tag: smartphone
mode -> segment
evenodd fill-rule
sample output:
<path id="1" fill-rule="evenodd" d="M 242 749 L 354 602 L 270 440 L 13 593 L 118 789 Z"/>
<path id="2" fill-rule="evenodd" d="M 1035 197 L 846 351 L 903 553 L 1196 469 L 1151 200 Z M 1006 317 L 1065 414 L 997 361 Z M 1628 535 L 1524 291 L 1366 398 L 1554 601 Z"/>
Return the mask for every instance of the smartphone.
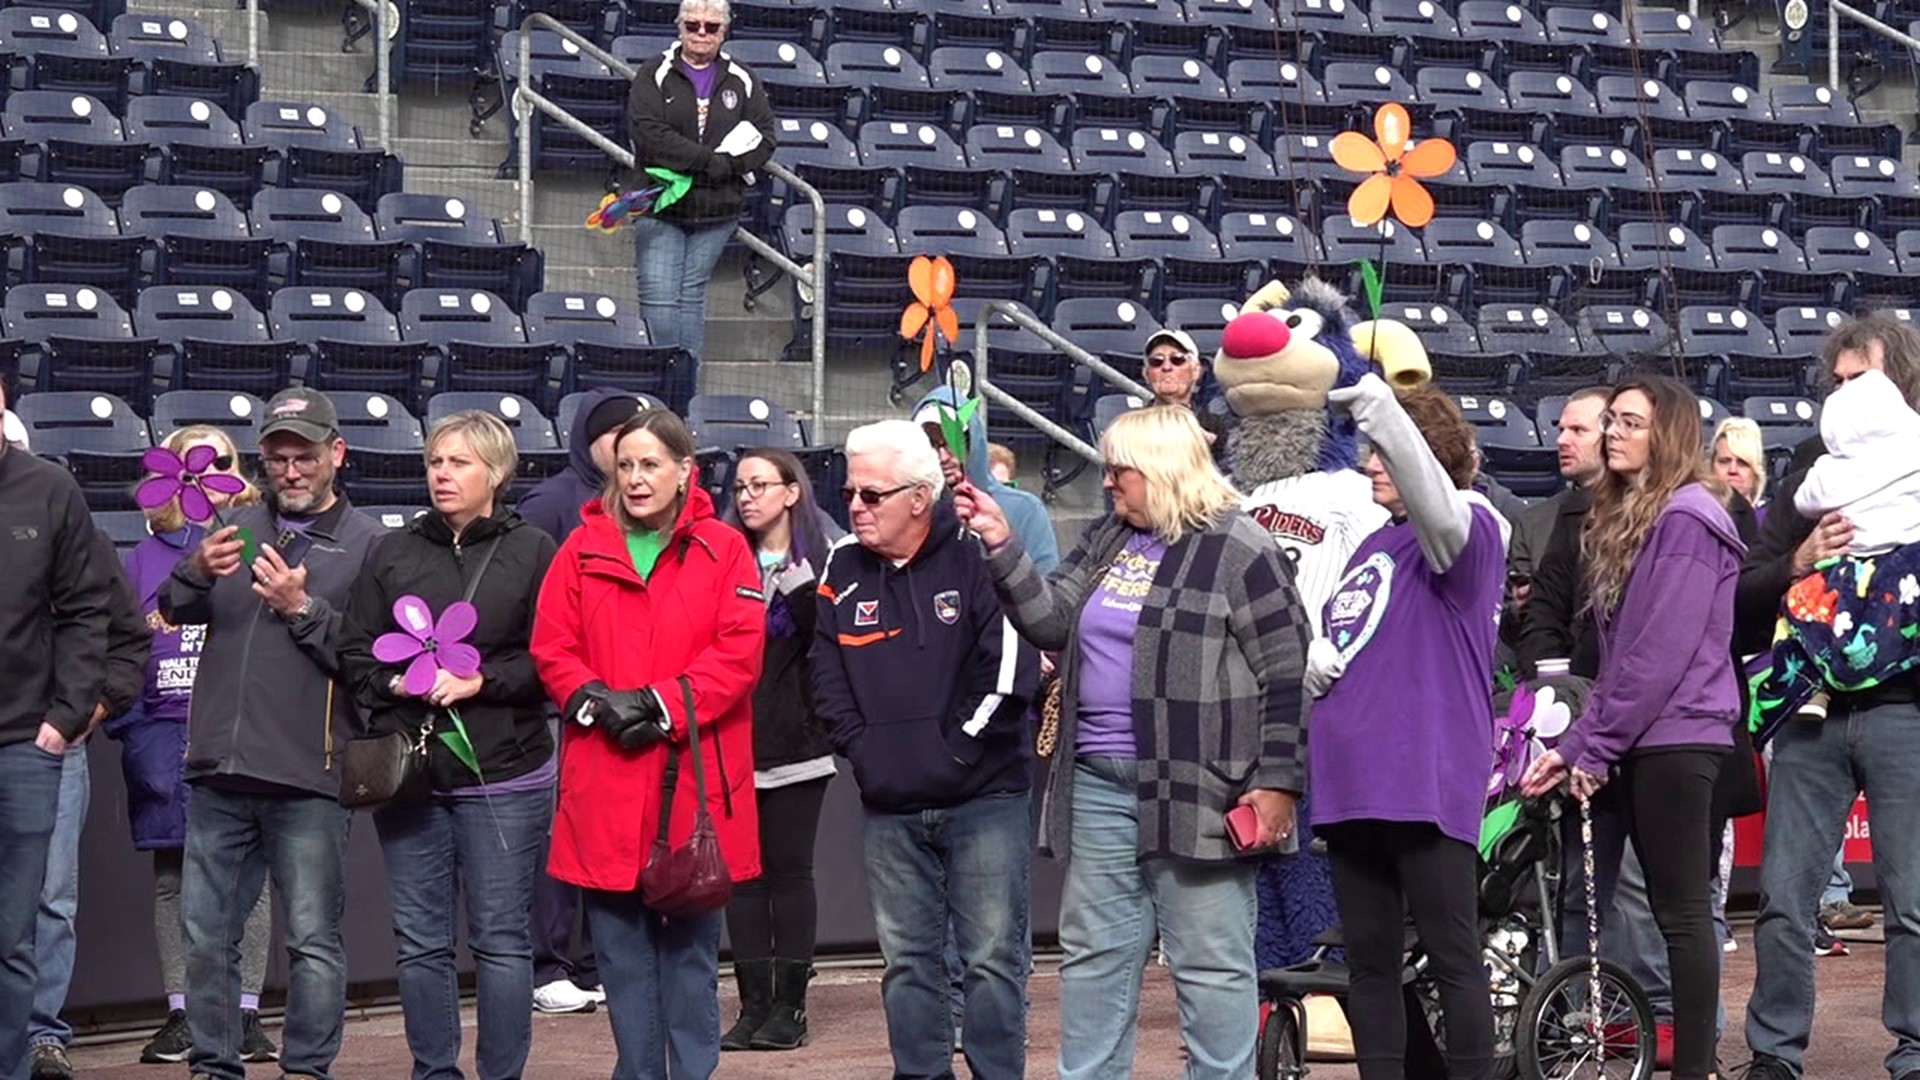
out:
<path id="1" fill-rule="evenodd" d="M 302 531 L 290 529 L 282 529 L 276 538 L 273 546 L 290 569 L 299 566 L 310 551 L 312 544 L 311 539 Z"/>
<path id="2" fill-rule="evenodd" d="M 1258 814 L 1252 805 L 1237 805 L 1223 816 L 1227 834 L 1230 841 L 1237 850 L 1245 851 L 1254 847 L 1258 836 L 1259 828 Z"/>

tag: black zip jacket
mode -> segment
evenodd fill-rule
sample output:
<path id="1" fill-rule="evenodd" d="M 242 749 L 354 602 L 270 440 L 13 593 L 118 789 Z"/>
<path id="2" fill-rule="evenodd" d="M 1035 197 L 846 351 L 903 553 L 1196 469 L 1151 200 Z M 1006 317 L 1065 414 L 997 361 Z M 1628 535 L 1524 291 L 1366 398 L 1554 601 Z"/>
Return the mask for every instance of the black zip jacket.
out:
<path id="1" fill-rule="evenodd" d="M 71 741 L 84 731 L 96 706 L 102 699 L 113 596 L 114 560 L 101 561 L 93 524 L 78 486 L 66 469 L 0 443 L 0 567 L 5 567 L 0 592 L 0 745 L 32 741 L 45 721 Z"/>
<path id="2" fill-rule="evenodd" d="M 900 568 L 848 537 L 833 546 L 820 577 L 812 662 L 816 706 L 835 749 L 851 763 L 865 804 L 884 811 L 899 812 L 954 807 L 979 796 L 1029 791 L 1030 779 L 1026 709 L 1038 686 L 1038 653 L 1011 628 L 994 589 L 982 543 L 959 523 L 949 499 L 934 504 L 931 531 L 919 550 Z"/>
<path id="3" fill-rule="evenodd" d="M 143 614 L 143 606 L 127 576 L 111 540 L 105 533 L 96 531 L 94 559 L 110 570 L 112 595 L 108 632 L 108 647 L 101 699 L 109 718 L 124 714 L 140 701 L 144 692 L 152 633 Z"/>
<path id="4" fill-rule="evenodd" d="M 540 588 L 557 548 L 554 539 L 507 509 L 475 521 L 457 539 L 441 515 L 428 513 L 379 541 L 352 587 L 339 645 L 343 677 L 374 731 L 416 731 L 431 716 L 437 732 L 453 729 L 445 712 L 390 688 L 407 666 L 383 664 L 372 655 L 374 640 L 396 629 L 393 602 L 405 595 L 419 596 L 437 617 L 462 598 L 488 544 L 500 541 L 472 597 L 479 624 L 466 641 L 480 652 L 482 686 L 475 697 L 456 705 L 487 784 L 529 774 L 549 761 L 555 750 L 546 717 L 546 694 L 529 651 L 534 612 Z M 434 789 L 445 791 L 481 782 L 438 737 L 429 739 L 428 770 Z"/>
<path id="5" fill-rule="evenodd" d="M 755 769 L 765 770 L 812 760 L 832 753 L 823 723 L 815 711 L 809 655 L 817 622 L 816 581 L 793 581 L 783 594 L 769 588 L 770 616 L 763 656 L 763 669 L 753 695 L 753 742 Z M 785 614 L 776 618 L 775 607 Z"/>
<path id="6" fill-rule="evenodd" d="M 629 134 L 637 168 L 663 167 L 693 176 L 693 185 L 681 199 L 656 216 L 681 226 L 706 226 L 738 219 L 752 172 L 772 158 L 775 148 L 775 118 L 763 83 L 744 66 L 721 53 L 714 62 L 721 68 L 710 99 L 704 134 L 698 125 L 698 102 L 691 82 L 679 65 L 680 46 L 676 43 L 661 55 L 641 63 L 635 72 L 628 103 Z M 763 141 L 755 150 L 740 156 L 716 153 L 715 149 L 742 120 L 760 130 Z M 656 182 L 641 173 L 633 181 L 643 187 Z"/>

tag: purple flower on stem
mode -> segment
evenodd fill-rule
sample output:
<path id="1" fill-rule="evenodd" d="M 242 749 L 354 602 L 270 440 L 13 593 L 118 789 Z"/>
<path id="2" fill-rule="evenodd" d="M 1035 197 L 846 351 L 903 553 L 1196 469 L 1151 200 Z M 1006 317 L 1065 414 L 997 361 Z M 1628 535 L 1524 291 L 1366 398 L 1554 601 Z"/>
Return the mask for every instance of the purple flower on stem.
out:
<path id="1" fill-rule="evenodd" d="M 163 446 L 151 447 L 142 456 L 142 468 L 153 475 L 141 483 L 136 492 L 136 503 L 143 509 L 154 509 L 178 497 L 182 515 L 191 522 L 204 524 L 216 518 L 217 512 L 208 492 L 233 496 L 245 490 L 245 483 L 239 478 L 221 471 L 208 472 L 220 454 L 215 447 L 203 444 L 189 448 L 184 457 Z"/>
<path id="2" fill-rule="evenodd" d="M 425 601 L 414 595 L 405 595 L 394 601 L 393 614 L 401 631 L 382 634 L 373 643 L 373 653 L 382 663 L 395 664 L 409 662 L 404 677 L 404 687 L 408 694 L 420 697 L 433 688 L 438 671 L 443 670 L 464 679 L 479 673 L 481 661 L 480 652 L 463 641 L 477 628 L 477 611 L 471 603 L 460 601 L 450 604 L 436 621 Z"/>

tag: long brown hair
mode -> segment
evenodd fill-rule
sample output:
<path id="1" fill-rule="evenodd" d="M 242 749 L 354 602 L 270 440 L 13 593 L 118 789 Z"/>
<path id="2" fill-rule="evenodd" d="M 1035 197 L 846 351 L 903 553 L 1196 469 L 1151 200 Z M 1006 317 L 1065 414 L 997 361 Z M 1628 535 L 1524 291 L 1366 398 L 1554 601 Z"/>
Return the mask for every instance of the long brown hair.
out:
<path id="1" fill-rule="evenodd" d="M 1694 482 L 1704 483 L 1723 501 L 1725 490 L 1704 465 L 1701 450 L 1703 438 L 1698 398 L 1684 385 L 1661 375 L 1637 376 L 1615 387 L 1608 400 L 1609 415 L 1623 394 L 1636 390 L 1648 398 L 1652 411 L 1649 426 L 1649 454 L 1645 469 L 1632 477 L 1607 468 L 1595 488 L 1592 503 L 1581 531 L 1581 555 L 1584 562 L 1587 593 L 1585 607 L 1604 612 L 1614 610 L 1654 523 L 1679 489 Z"/>

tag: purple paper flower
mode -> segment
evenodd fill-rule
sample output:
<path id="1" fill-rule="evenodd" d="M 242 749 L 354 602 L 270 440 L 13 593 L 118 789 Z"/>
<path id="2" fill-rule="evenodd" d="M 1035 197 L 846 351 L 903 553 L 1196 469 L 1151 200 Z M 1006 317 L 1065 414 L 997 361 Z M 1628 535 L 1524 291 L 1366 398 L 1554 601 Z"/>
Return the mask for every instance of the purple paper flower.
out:
<path id="1" fill-rule="evenodd" d="M 395 664 L 410 660 L 404 678 L 404 687 L 408 694 L 420 697 L 433 688 L 438 671 L 443 670 L 464 679 L 479 673 L 481 661 L 480 652 L 463 641 L 477 626 L 477 611 L 471 603 L 459 601 L 450 604 L 435 621 L 426 602 L 414 595 L 404 595 L 393 604 L 394 617 L 401 630 L 380 635 L 373 644 L 373 653 L 382 663 Z"/>
<path id="2" fill-rule="evenodd" d="M 216 517 L 216 511 L 208 492 L 235 496 L 246 489 L 243 480 L 224 472 L 208 472 L 220 454 L 215 447 L 203 444 L 189 449 L 183 457 L 162 445 L 147 449 L 142 458 L 142 467 L 152 475 L 140 484 L 136 492 L 136 503 L 143 509 L 153 509 L 177 498 L 184 518 L 194 523 L 204 524 Z"/>

